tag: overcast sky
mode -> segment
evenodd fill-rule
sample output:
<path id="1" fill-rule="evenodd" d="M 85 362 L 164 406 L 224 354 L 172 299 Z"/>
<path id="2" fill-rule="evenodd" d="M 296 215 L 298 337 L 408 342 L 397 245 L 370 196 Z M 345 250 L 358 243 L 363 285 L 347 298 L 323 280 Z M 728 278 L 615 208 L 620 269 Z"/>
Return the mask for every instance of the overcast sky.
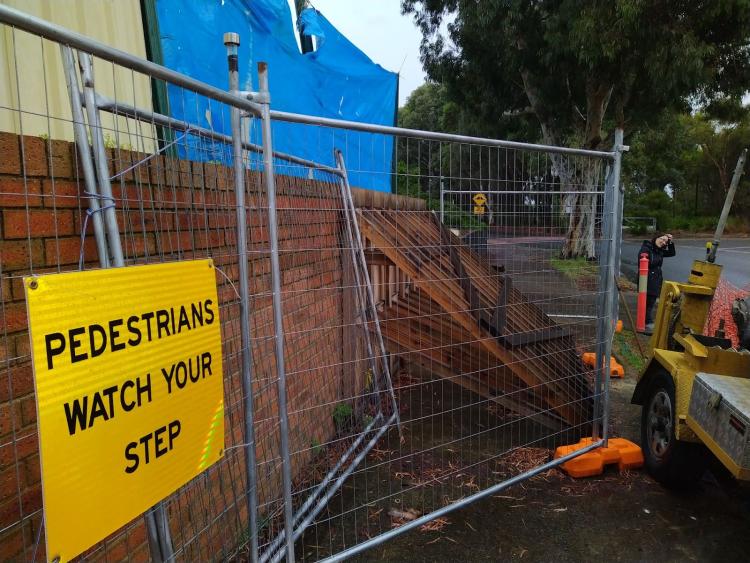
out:
<path id="1" fill-rule="evenodd" d="M 419 58 L 419 49 L 421 34 L 413 23 L 411 17 L 400 15 L 400 0 L 376 0 L 372 1 L 352 0 L 312 0 L 311 4 L 316 8 L 343 34 L 375 62 L 390 71 L 400 72 L 399 97 L 399 105 L 403 105 L 408 95 L 426 80 Z M 294 2 L 290 0 L 293 9 Z"/>

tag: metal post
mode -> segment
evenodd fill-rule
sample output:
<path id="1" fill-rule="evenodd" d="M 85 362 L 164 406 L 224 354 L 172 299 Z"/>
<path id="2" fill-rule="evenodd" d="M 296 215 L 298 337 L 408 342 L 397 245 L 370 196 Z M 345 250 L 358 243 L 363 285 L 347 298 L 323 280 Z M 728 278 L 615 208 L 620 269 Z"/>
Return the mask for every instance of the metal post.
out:
<path id="1" fill-rule="evenodd" d="M 247 488 L 246 498 L 250 541 L 250 558 L 253 563 L 258 562 L 257 490 L 256 461 L 256 447 L 254 433 L 254 420 L 252 386 L 252 362 L 250 338 L 250 309 L 246 214 L 245 189 L 245 169 L 244 158 L 241 109 L 231 106 L 231 121 L 237 228 L 237 251 L 239 272 L 240 313 L 242 373 L 241 381 L 243 394 L 245 458 L 245 468 Z M 238 49 L 240 38 L 237 33 L 225 33 L 223 39 L 226 47 L 229 72 L 229 87 L 232 94 L 239 90 Z"/>
<path id="2" fill-rule="evenodd" d="M 445 198 L 444 189 L 444 185 L 442 177 L 440 180 L 440 220 L 442 224 L 445 224 L 444 211 L 444 196 Z"/>
<path id="3" fill-rule="evenodd" d="M 745 161 L 747 156 L 748 148 L 743 150 L 738 159 L 724 204 L 720 218 L 715 231 L 714 237 L 709 255 L 707 261 L 714 264 L 719 244 L 722 236 L 739 182 L 744 170 Z"/>
<path id="4" fill-rule="evenodd" d="M 360 270 L 367 271 L 366 263 L 359 263 L 360 255 L 356 249 L 354 236 L 351 224 L 356 221 L 356 216 L 351 215 L 356 212 L 350 209 L 348 195 L 348 185 L 346 181 L 345 171 L 340 164 L 339 151 L 334 150 L 334 156 L 341 174 L 339 179 L 344 215 L 344 219 L 355 277 L 357 301 L 362 319 L 362 323 L 370 367 L 373 373 L 373 384 L 378 404 L 380 403 L 380 388 L 379 375 L 369 330 L 366 325 L 370 320 L 377 322 L 373 315 L 369 315 L 369 302 L 363 292 L 363 278 L 364 274 L 360 275 Z"/>
<path id="5" fill-rule="evenodd" d="M 597 313 L 595 363 L 594 399 L 592 436 L 595 440 L 601 437 L 602 390 L 604 380 L 609 379 L 609 365 L 604 363 L 606 348 L 607 329 L 609 318 L 609 281 L 611 275 L 608 269 L 611 242 L 605 243 L 604 237 L 608 237 L 611 232 L 612 208 L 612 193 L 614 185 L 614 167 L 608 167 L 607 179 L 604 191 L 602 238 L 597 250 L 599 267 L 599 294 L 597 298 Z"/>
<path id="6" fill-rule="evenodd" d="M 78 58 L 84 90 L 84 100 L 94 152 L 94 159 L 99 187 L 99 193 L 106 204 L 101 209 L 103 215 L 108 245 L 111 255 L 111 267 L 125 267 L 115 209 L 115 200 L 112 193 L 109 171 L 100 119 L 95 94 L 92 56 L 88 53 L 78 52 Z M 157 562 L 174 560 L 174 555 L 168 520 L 162 503 L 158 502 L 151 510 L 147 511 L 144 517 L 149 538 L 152 559 Z"/>
<path id="7" fill-rule="evenodd" d="M 102 218 L 95 174 L 88 140 L 85 127 L 74 57 L 71 48 L 65 45 L 60 45 L 61 56 L 70 100 L 75 142 L 83 170 L 85 186 L 89 201 L 89 210 L 92 220 L 100 267 L 109 268 L 109 256 Z"/>
<path id="8" fill-rule="evenodd" d="M 284 526 L 286 538 L 286 553 L 287 563 L 293 563 L 295 559 L 294 550 L 291 469 L 291 462 L 289 450 L 289 430 L 287 406 L 282 303 L 281 298 L 281 278 L 279 260 L 278 232 L 271 124 L 269 86 L 267 64 L 261 61 L 258 65 L 259 91 L 264 101 L 261 105 L 261 116 L 264 174 L 267 193 L 271 266 L 275 335 L 275 354 L 278 377 L 277 383 L 279 404 L 280 449 L 282 460 L 282 474 L 284 505 Z"/>
<path id="9" fill-rule="evenodd" d="M 354 231 L 354 236 L 359 248 L 361 264 L 366 265 L 366 260 L 361 242 L 362 238 L 356 218 L 356 213 L 353 201 L 345 163 L 341 151 L 336 151 L 337 164 L 342 173 L 342 180 L 346 188 L 346 195 L 350 212 L 353 216 L 352 224 Z M 375 317 L 375 328 L 381 352 L 382 362 L 387 384 L 390 391 L 392 406 L 399 432 L 400 437 L 403 437 L 400 420 L 400 416 L 391 377 L 390 370 L 388 363 L 386 350 L 379 323 Z M 371 309 L 375 313 L 377 305 L 375 301 L 368 269 L 364 267 L 364 278 L 367 295 L 370 301 L 369 305 Z"/>
<path id="10" fill-rule="evenodd" d="M 608 319 L 605 355 L 605 370 L 603 400 L 602 429 L 602 437 L 605 448 L 608 443 L 609 405 L 609 395 L 610 383 L 609 368 L 618 310 L 617 290 L 615 277 L 619 271 L 619 261 L 620 251 L 617 247 L 620 243 L 620 235 L 622 220 L 622 211 L 620 182 L 622 153 L 625 149 L 623 144 L 624 136 L 623 128 L 616 128 L 615 133 L 614 151 L 615 155 L 612 172 L 612 216 L 610 222 L 610 245 L 608 271 Z"/>
<path id="11" fill-rule="evenodd" d="M 100 194 L 105 202 L 103 210 L 104 224 L 107 234 L 108 243 L 112 259 L 112 267 L 124 267 L 124 258 L 121 245 L 114 202 L 111 185 L 102 129 L 97 106 L 95 100 L 93 68 L 91 55 L 79 51 L 78 57 L 82 75 L 84 91 L 84 98 L 94 152 L 94 157 L 99 184 Z"/>

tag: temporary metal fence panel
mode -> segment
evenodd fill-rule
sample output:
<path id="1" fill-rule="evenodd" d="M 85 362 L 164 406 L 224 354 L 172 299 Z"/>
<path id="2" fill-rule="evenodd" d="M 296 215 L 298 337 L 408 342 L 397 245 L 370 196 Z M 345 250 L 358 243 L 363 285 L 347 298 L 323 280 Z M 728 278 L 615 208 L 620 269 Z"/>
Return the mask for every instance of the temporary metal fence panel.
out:
<path id="1" fill-rule="evenodd" d="M 352 123 L 273 111 L 267 91 L 275 69 L 260 68 L 259 92 L 239 92 L 236 77 L 236 34 L 225 35 L 229 75 L 226 92 L 1 6 L 0 20 L 9 26 L 10 38 L 37 34 L 38 52 L 11 52 L 16 68 L 25 59 L 59 51 L 72 102 L 27 109 L 23 92 L 0 109 L 22 128 L 26 119 L 64 124 L 75 131 L 76 142 L 1 133 L 0 196 L 3 229 L 0 298 L 0 358 L 7 385 L 1 395 L 0 467 L 8 493 L 1 499 L 0 542 L 10 558 L 33 560 L 55 556 L 45 553 L 33 389 L 21 279 L 28 274 L 212 257 L 216 266 L 222 324 L 225 388 L 225 454 L 220 462 L 83 555 L 88 559 L 224 560 L 236 557 L 264 561 L 348 557 L 414 528 L 439 529 L 450 512 L 565 461 L 548 459 L 550 449 L 584 435 L 607 436 L 608 388 L 602 365 L 608 365 L 616 306 L 614 278 L 622 207 L 618 188 L 621 136 L 611 154 Z M 272 151 L 286 120 L 305 125 L 310 140 L 335 156 L 336 168 Z M 182 121 L 152 112 L 133 83 L 182 89 Z M 393 186 L 393 195 L 357 191 L 356 177 L 378 175 Z M 367 170 L 363 153 L 394 150 L 392 170 Z M 589 371 L 579 360 L 583 351 L 598 351 L 599 367 Z M 559 254 L 565 244 L 592 259 L 563 260 Z M 178 160 L 176 147 L 200 159 Z M 117 98 L 101 95 L 103 82 Z M 49 74 L 44 72 L 38 82 L 45 89 Z"/>

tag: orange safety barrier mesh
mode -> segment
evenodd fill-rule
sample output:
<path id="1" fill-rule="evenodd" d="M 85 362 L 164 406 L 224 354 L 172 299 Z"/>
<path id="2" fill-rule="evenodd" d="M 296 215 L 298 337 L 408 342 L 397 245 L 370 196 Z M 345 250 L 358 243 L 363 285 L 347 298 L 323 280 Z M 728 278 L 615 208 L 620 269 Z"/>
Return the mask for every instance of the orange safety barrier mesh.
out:
<path id="1" fill-rule="evenodd" d="M 733 347 L 737 347 L 739 343 L 737 328 L 731 314 L 732 305 L 735 299 L 750 296 L 750 284 L 744 288 L 740 288 L 722 279 L 721 279 L 715 291 L 714 297 L 708 314 L 704 329 L 704 334 L 714 336 L 715 332 L 719 328 L 720 322 L 723 318 L 725 324 L 724 328 L 726 337 L 731 340 Z"/>

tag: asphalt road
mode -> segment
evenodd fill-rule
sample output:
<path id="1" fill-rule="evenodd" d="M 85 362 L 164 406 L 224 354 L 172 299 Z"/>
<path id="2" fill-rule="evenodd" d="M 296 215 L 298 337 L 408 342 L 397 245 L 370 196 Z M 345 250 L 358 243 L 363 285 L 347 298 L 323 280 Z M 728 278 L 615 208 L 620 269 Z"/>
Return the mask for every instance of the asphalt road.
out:
<path id="1" fill-rule="evenodd" d="M 725 238 L 721 243 L 717 255 L 717 263 L 723 266 L 722 277 L 731 284 L 742 288 L 750 286 L 750 238 Z M 664 259 L 662 270 L 665 280 L 687 281 L 693 260 L 705 258 L 705 249 L 706 239 L 688 239 L 675 237 L 676 256 Z M 643 240 L 625 240 L 622 247 L 621 268 L 623 274 L 633 281 L 637 281 L 637 255 Z"/>

